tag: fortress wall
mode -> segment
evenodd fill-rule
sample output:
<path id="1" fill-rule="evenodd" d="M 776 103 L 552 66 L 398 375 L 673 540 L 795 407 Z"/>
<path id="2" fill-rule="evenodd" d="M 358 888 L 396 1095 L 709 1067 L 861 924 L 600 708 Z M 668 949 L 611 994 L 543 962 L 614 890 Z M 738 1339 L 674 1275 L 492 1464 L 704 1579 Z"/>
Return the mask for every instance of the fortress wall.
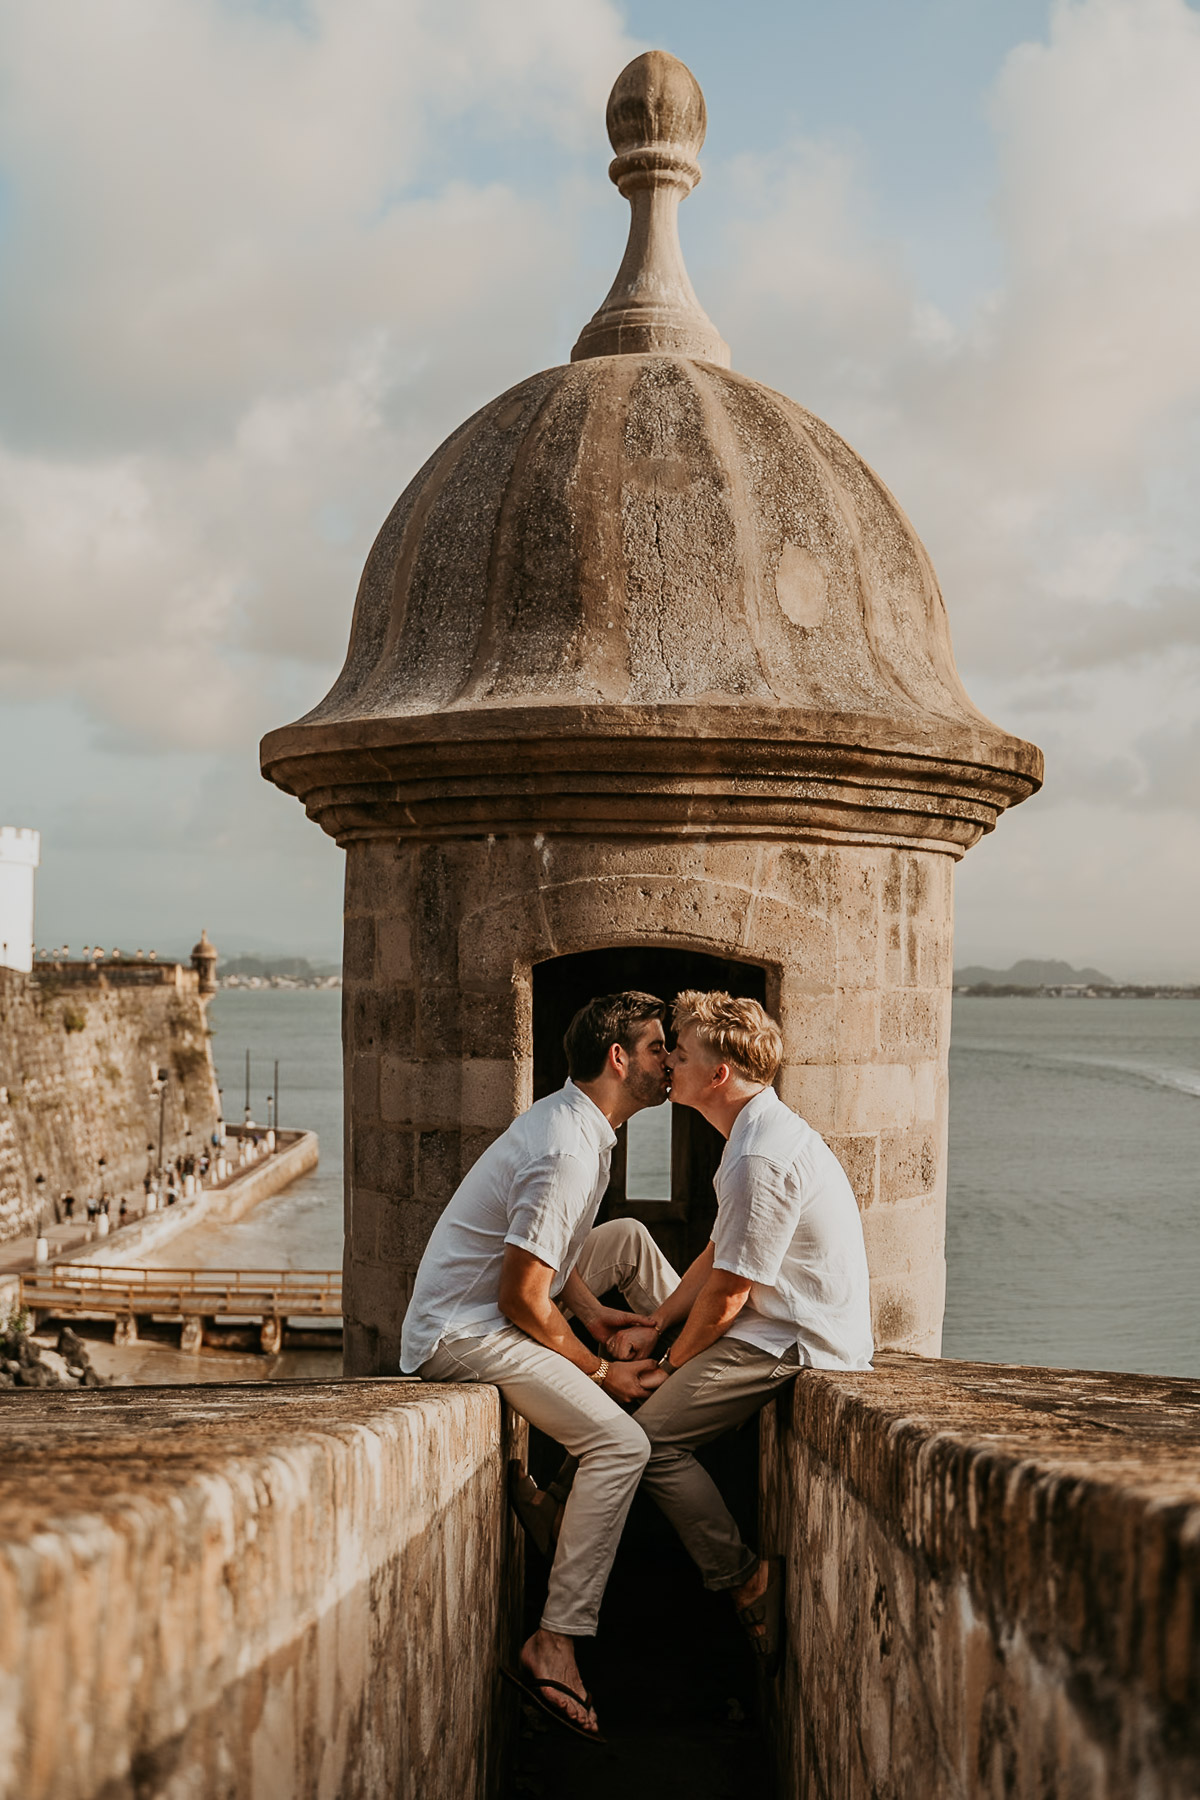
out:
<path id="1" fill-rule="evenodd" d="M 1200 1384 L 1186 1381 L 928 1361 L 883 1356 L 874 1375 L 807 1373 L 762 1416 L 763 1546 L 789 1550 L 789 1641 L 785 1666 L 774 1688 L 772 1720 L 781 1772 L 780 1800 L 1044 1800 L 1192 1800 L 1200 1790 Z"/>
<path id="2" fill-rule="evenodd" d="M 228 1178 L 223 1186 L 202 1188 L 192 1197 L 131 1222 L 115 1234 L 89 1242 L 56 1258 L 57 1263 L 76 1263 L 106 1267 L 138 1266 L 146 1254 L 206 1223 L 238 1221 L 264 1201 L 319 1165 L 319 1141 L 316 1133 L 281 1130 L 277 1135 L 277 1150 L 272 1156 Z M 0 1285 L 0 1318 L 5 1314 L 4 1294 Z"/>
<path id="3" fill-rule="evenodd" d="M 201 1149 L 217 1120 L 218 1098 L 198 977 L 189 969 L 73 973 L 46 968 L 28 975 L 0 968 L 0 1241 L 29 1233 L 54 1219 L 54 1204 L 64 1190 L 73 1190 L 80 1204 L 103 1187 L 114 1199 L 140 1192 L 150 1143 L 157 1158 L 160 1101 L 151 1089 L 156 1068 L 169 1068 L 164 1140 L 164 1157 Z"/>
<path id="4" fill-rule="evenodd" d="M 0 1800 L 132 1800 L 135 1795 L 215 1794 L 239 1800 L 485 1800 L 497 1792 L 500 1758 L 516 1706 L 498 1704 L 497 1660 L 511 1651 L 521 1561 L 504 1496 L 505 1456 L 522 1452 L 493 1387 L 432 1388 L 378 1379 L 370 1382 L 12 1393 L 4 1397 L 5 1456 L 0 1465 Z"/>

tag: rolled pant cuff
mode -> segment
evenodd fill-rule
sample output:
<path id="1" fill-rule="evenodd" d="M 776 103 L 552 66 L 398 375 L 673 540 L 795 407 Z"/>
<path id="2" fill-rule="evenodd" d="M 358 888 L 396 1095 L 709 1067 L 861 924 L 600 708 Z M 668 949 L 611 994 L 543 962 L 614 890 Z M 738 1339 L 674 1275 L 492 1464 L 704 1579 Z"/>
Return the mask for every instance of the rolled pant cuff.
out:
<path id="1" fill-rule="evenodd" d="M 707 1591 L 720 1592 L 742 1586 L 753 1575 L 759 1564 L 759 1557 L 751 1552 L 749 1561 L 740 1571 L 732 1575 L 715 1577 L 705 1577 L 703 1584 Z"/>
<path id="2" fill-rule="evenodd" d="M 597 1636 L 598 1621 L 561 1623 L 554 1621 L 547 1616 L 543 1616 L 538 1627 L 542 1630 L 569 1637 L 593 1637 Z"/>

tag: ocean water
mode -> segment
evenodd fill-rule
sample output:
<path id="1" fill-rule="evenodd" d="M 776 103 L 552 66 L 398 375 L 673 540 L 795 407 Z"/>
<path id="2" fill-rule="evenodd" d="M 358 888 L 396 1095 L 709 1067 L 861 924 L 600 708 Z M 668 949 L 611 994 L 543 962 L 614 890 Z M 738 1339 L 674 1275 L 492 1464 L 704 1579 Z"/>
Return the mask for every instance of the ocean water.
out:
<path id="1" fill-rule="evenodd" d="M 945 1355 L 983 1360 L 1200 1376 L 1200 1001 L 1059 1001 L 963 997 L 953 1003 Z M 230 1118 L 241 1118 L 244 1052 L 251 1049 L 252 1103 L 262 1118 L 275 1056 L 279 1057 L 283 1124 L 312 1126 L 321 1136 L 321 1167 L 238 1225 L 202 1228 L 163 1250 L 161 1262 L 179 1261 L 186 1241 L 192 1263 L 209 1266 L 338 1268 L 342 1257 L 340 995 L 329 991 L 222 991 L 211 1004 L 214 1049 Z M 645 1115 L 636 1160 L 650 1194 L 666 1163 L 666 1108 Z"/>
<path id="2" fill-rule="evenodd" d="M 959 996 L 953 1004 L 945 1355 L 976 1359 L 1193 1376 L 1200 1374 L 1200 1002 L 1189 1000 L 1055 1000 Z"/>
<path id="3" fill-rule="evenodd" d="M 266 1096 L 273 1091 L 274 1063 L 279 1062 L 279 1119 L 282 1127 L 315 1129 L 320 1141 L 319 1167 L 258 1206 L 245 1220 L 231 1224 L 204 1224 L 145 1258 L 151 1266 L 179 1266 L 341 1270 L 343 1229 L 340 992 L 336 990 L 220 990 L 209 1005 L 209 1023 L 214 1033 L 212 1044 L 226 1119 L 238 1123 L 244 1116 L 246 1051 L 250 1051 L 250 1101 L 253 1118 L 261 1124 L 267 1117 Z"/>

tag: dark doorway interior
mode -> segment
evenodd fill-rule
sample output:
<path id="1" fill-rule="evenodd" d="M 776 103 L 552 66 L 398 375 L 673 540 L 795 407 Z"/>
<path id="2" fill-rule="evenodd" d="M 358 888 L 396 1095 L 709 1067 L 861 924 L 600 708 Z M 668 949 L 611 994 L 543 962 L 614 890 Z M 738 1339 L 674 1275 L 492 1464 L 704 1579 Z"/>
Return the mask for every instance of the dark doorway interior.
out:
<path id="1" fill-rule="evenodd" d="M 536 964 L 533 970 L 534 1099 L 560 1088 L 568 1075 L 562 1038 L 574 1013 L 594 996 L 629 989 L 651 992 L 669 1004 L 685 989 L 719 989 L 766 1004 L 766 971 L 760 966 L 690 950 L 658 947 L 614 947 L 568 955 Z M 716 1211 L 712 1180 L 725 1144 L 719 1134 L 696 1113 L 680 1107 L 671 1116 L 671 1200 L 645 1201 L 626 1196 L 626 1128 L 622 1127 L 613 1153 L 610 1184 L 599 1214 L 599 1220 L 633 1215 L 645 1224 L 676 1269 L 682 1272 L 707 1243 Z"/>

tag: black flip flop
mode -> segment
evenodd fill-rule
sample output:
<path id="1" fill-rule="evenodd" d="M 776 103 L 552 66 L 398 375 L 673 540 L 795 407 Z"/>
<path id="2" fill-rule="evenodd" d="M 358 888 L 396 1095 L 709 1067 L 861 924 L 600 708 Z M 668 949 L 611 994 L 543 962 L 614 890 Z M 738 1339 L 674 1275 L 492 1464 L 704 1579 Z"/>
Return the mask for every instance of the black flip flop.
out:
<path id="1" fill-rule="evenodd" d="M 592 1696 L 586 1692 L 582 1695 L 560 1683 L 547 1678 L 537 1678 L 522 1669 L 519 1673 L 502 1664 L 499 1671 L 504 1678 L 519 1689 L 524 1696 L 561 1727 L 591 1743 L 602 1744 L 608 1741 L 597 1731 L 591 1731 L 575 1723 L 562 1708 L 547 1699 L 540 1689 L 551 1689 L 564 1695 L 589 1710 L 595 1710 Z"/>
<path id="2" fill-rule="evenodd" d="M 737 1618 L 746 1634 L 759 1666 L 765 1676 L 771 1679 L 778 1671 L 782 1658 L 784 1577 L 785 1566 L 783 1557 L 768 1558 L 768 1575 L 766 1588 L 757 1600 L 742 1608 L 735 1608 Z"/>

